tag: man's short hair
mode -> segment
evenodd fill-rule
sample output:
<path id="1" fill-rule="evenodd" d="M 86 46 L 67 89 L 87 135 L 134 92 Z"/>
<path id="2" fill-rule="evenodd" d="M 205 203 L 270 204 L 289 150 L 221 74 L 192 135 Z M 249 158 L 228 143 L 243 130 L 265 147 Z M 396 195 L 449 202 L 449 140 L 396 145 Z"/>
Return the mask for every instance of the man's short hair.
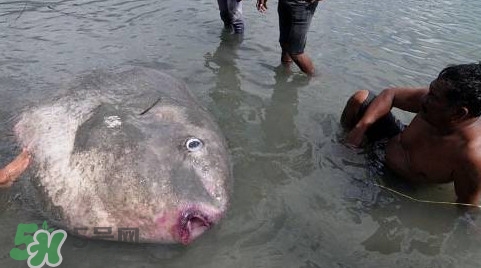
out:
<path id="1" fill-rule="evenodd" d="M 479 63 L 475 63 L 449 66 L 440 72 L 437 80 L 445 82 L 448 86 L 448 90 L 446 95 L 449 105 L 457 107 L 467 107 L 470 116 L 477 117 L 481 116 L 481 62 Z"/>

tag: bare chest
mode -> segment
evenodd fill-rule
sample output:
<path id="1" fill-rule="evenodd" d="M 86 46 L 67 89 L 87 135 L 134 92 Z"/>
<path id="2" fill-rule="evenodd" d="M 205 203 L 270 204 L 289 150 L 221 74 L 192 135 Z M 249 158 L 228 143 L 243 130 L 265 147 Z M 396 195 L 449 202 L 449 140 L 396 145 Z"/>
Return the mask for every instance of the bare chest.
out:
<path id="1" fill-rule="evenodd" d="M 456 162 L 459 150 L 456 149 L 456 143 L 450 142 L 431 134 L 429 130 L 421 124 L 412 123 L 399 137 L 389 144 L 387 160 L 403 174 L 413 180 L 424 182 L 429 182 L 442 183 L 451 181 L 453 172 L 456 167 Z"/>

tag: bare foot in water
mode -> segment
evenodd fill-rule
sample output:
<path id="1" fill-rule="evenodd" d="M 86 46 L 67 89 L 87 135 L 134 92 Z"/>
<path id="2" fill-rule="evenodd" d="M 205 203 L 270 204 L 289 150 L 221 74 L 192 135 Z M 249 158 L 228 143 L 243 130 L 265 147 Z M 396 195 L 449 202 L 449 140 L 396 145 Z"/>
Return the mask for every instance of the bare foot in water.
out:
<path id="1" fill-rule="evenodd" d="M 20 176 L 27 168 L 30 162 L 31 156 L 28 151 L 24 148 L 21 154 L 19 155 L 10 163 L 7 166 L 0 170 L 0 188 L 9 188 Z"/>

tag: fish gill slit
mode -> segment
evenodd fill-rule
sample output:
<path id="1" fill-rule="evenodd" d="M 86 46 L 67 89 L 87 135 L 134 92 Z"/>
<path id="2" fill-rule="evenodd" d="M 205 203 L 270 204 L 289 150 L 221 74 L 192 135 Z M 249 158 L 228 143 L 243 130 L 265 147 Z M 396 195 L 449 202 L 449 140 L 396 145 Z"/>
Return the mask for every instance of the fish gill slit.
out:
<path id="1" fill-rule="evenodd" d="M 147 113 L 150 110 L 162 100 L 162 99 L 160 96 L 155 102 L 142 112 L 138 115 L 143 115 Z"/>

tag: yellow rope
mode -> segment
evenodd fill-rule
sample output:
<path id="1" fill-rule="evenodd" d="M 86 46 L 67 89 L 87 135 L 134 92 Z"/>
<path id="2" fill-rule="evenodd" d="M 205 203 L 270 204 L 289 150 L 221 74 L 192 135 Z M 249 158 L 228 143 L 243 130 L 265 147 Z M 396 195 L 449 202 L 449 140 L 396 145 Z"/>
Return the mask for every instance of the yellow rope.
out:
<path id="1" fill-rule="evenodd" d="M 374 183 L 374 185 L 394 193 L 398 195 L 402 196 L 406 198 L 417 202 L 435 204 L 454 205 L 458 205 L 474 207 L 481 208 L 481 206 L 472 204 L 461 203 L 453 202 L 433 201 L 417 199 L 410 196 L 397 191 L 385 186 Z"/>

